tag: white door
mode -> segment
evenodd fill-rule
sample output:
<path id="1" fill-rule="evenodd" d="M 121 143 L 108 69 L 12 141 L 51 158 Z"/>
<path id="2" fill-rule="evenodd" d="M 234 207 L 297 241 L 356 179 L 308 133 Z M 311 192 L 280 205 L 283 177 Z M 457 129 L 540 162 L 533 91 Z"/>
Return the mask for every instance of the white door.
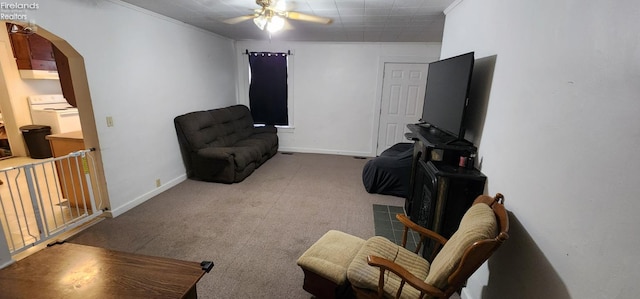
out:
<path id="1" fill-rule="evenodd" d="M 421 117 L 426 85 L 428 64 L 424 63 L 384 63 L 384 72 L 380 116 L 377 147 L 377 155 L 397 143 L 402 142 L 410 142 L 404 137 L 404 133 L 408 132 L 407 124 L 417 123 Z"/>

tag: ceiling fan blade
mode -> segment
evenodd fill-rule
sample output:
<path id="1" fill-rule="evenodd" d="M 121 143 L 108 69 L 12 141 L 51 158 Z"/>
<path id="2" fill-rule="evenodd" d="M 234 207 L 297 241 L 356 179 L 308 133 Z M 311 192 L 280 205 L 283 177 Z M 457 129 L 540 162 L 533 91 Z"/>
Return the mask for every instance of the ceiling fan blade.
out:
<path id="1" fill-rule="evenodd" d="M 289 9 L 292 9 L 287 1 L 283 0 L 280 0 L 272 2 L 270 8 L 275 10 L 278 11 L 285 11 Z"/>
<path id="2" fill-rule="evenodd" d="M 284 31 L 291 30 L 295 29 L 293 25 L 289 21 L 285 19 L 285 22 L 282 30 Z"/>
<path id="3" fill-rule="evenodd" d="M 256 17 L 256 14 L 252 14 L 250 15 L 246 15 L 232 18 L 221 21 L 227 24 L 232 24 L 230 25 L 236 24 L 241 22 L 246 21 L 255 17 Z"/>
<path id="4" fill-rule="evenodd" d="M 290 19 L 302 21 L 312 22 L 316 23 L 325 24 L 330 24 L 334 21 L 330 18 L 322 17 L 311 15 L 306 14 L 293 11 L 291 11 L 286 13 L 286 17 Z"/>

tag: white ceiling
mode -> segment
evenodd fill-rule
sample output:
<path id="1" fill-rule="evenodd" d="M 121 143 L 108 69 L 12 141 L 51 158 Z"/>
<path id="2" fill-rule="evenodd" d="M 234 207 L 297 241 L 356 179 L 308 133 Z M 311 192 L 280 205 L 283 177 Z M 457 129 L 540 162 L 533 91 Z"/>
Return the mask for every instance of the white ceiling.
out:
<path id="1" fill-rule="evenodd" d="M 332 18 L 334 23 L 326 25 L 289 20 L 290 29 L 273 34 L 272 40 L 299 41 L 364 42 L 441 42 L 444 23 L 444 10 L 456 0 L 293 0 L 287 2 L 287 9 L 307 14 Z M 251 20 L 233 25 L 225 24 L 223 20 L 244 15 L 252 14 L 253 10 L 260 7 L 253 0 L 121 0 L 131 4 L 221 35 L 236 40 L 269 40 L 267 31 L 260 31 Z"/>

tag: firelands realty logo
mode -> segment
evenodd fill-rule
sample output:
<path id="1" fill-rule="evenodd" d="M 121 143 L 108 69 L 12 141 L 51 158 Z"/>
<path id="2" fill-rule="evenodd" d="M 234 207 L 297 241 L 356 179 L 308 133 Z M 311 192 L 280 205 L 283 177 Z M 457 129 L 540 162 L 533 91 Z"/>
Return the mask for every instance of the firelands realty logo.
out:
<path id="1" fill-rule="evenodd" d="M 27 21 L 28 17 L 27 12 L 31 10 L 35 10 L 39 9 L 39 3 L 32 2 L 32 3 L 7 2 L 6 2 L 0 2 L 0 20 L 21 21 Z"/>

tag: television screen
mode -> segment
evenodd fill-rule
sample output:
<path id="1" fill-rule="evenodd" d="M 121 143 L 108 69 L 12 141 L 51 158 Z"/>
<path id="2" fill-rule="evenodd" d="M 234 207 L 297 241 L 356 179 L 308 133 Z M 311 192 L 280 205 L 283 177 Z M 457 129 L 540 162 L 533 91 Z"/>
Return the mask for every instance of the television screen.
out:
<path id="1" fill-rule="evenodd" d="M 463 121 L 474 62 L 474 51 L 461 55 L 437 61 L 429 64 L 423 109 L 421 121 L 446 133 L 451 135 L 457 139 L 464 139 L 464 130 Z"/>

